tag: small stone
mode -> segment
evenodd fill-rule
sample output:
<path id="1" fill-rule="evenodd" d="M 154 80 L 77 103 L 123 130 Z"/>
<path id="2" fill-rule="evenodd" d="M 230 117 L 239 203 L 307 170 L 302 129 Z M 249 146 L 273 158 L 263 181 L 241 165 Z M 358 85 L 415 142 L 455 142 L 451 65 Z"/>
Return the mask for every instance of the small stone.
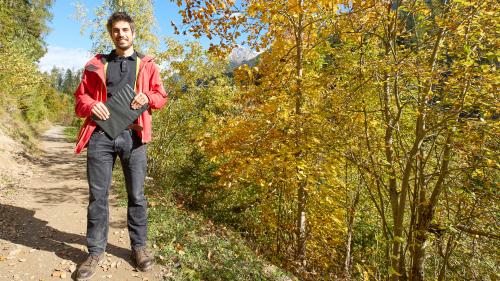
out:
<path id="1" fill-rule="evenodd" d="M 28 259 L 22 258 L 17 261 L 21 262 L 24 262 Z"/>

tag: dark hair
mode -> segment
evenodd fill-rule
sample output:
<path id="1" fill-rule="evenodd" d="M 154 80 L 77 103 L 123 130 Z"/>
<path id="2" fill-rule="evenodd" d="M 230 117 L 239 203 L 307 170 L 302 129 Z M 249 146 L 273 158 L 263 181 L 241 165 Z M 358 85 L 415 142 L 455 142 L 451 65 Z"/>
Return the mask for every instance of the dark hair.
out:
<path id="1" fill-rule="evenodd" d="M 109 18 L 106 26 L 109 33 L 111 34 L 112 28 L 113 23 L 119 21 L 124 21 L 129 23 L 130 25 L 131 30 L 134 34 L 135 30 L 135 23 L 131 16 L 129 15 L 125 12 L 114 12 Z"/>

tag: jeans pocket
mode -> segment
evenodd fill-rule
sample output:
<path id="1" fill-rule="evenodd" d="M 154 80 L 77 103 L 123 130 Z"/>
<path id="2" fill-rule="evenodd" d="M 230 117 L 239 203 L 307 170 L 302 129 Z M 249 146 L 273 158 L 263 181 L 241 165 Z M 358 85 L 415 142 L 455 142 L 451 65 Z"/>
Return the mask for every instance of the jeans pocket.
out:
<path id="1" fill-rule="evenodd" d="M 93 131 L 90 137 L 88 144 L 88 149 L 92 149 L 95 147 L 95 143 L 105 134 L 103 130 L 99 130 L 97 129 Z"/>

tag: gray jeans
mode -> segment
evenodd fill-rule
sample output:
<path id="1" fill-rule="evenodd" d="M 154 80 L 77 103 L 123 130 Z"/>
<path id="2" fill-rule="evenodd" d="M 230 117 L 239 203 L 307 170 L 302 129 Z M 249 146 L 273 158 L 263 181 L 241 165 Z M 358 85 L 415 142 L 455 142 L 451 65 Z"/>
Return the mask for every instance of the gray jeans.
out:
<path id="1" fill-rule="evenodd" d="M 109 228 L 109 217 L 108 196 L 112 178 L 112 171 L 117 156 L 119 156 L 123 171 L 128 197 L 127 220 L 131 246 L 134 248 L 146 245 L 147 233 L 147 203 L 144 193 L 144 183 L 147 162 L 146 151 L 146 145 L 142 143 L 138 135 L 132 130 L 124 130 L 116 139 L 112 140 L 98 127 L 93 133 L 89 141 L 87 153 L 87 178 L 89 186 L 89 199 L 87 219 L 87 245 L 90 254 L 99 254 L 104 252 L 106 248 Z"/>

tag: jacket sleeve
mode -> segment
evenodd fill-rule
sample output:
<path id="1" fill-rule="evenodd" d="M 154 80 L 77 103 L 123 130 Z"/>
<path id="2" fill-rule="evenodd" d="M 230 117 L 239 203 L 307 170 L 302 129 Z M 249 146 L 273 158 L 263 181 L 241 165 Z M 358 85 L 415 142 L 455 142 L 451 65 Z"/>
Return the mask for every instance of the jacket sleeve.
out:
<path id="1" fill-rule="evenodd" d="M 154 63 L 150 73 L 151 77 L 149 81 L 149 91 L 145 91 L 144 94 L 148 97 L 149 101 L 149 106 L 153 109 L 159 109 L 163 107 L 167 101 L 168 97 L 167 93 L 165 92 L 158 68 Z"/>
<path id="2" fill-rule="evenodd" d="M 78 117 L 88 117 L 92 115 L 91 111 L 93 107 L 98 101 L 91 97 L 91 90 L 89 82 L 89 71 L 85 70 L 83 75 L 82 80 L 74 94 L 75 98 L 75 112 Z"/>

